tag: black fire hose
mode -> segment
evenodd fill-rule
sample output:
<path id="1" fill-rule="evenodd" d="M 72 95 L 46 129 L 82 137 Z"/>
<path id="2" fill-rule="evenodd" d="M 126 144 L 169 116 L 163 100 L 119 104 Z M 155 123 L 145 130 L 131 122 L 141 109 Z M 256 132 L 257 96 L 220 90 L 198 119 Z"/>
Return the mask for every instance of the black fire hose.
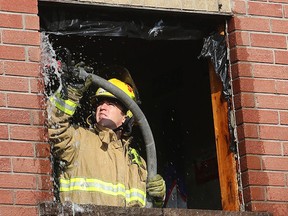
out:
<path id="1" fill-rule="evenodd" d="M 123 103 L 133 114 L 141 130 L 144 141 L 146 148 L 147 160 L 147 164 L 148 178 L 154 177 L 157 173 L 157 160 L 155 144 L 153 135 L 151 129 L 145 116 L 135 101 L 134 101 L 125 93 L 122 90 L 106 80 L 92 73 L 92 77 L 93 83 L 112 93 L 118 99 L 123 102 Z"/>

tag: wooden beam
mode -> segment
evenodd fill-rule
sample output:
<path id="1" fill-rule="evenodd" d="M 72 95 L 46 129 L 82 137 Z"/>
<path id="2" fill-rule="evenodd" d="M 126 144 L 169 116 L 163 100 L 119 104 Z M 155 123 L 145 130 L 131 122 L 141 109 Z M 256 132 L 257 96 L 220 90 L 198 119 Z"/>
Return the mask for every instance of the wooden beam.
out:
<path id="1" fill-rule="evenodd" d="M 215 139 L 218 165 L 219 177 L 221 192 L 222 209 L 232 211 L 239 211 L 240 205 L 239 197 L 238 192 L 237 175 L 236 162 L 234 158 L 234 153 L 230 151 L 229 147 L 230 143 L 230 136 L 228 126 L 228 105 L 226 100 L 222 95 L 222 83 L 220 79 L 215 72 L 213 65 L 211 61 L 209 61 L 209 72 L 211 93 L 213 116 L 214 123 Z"/>

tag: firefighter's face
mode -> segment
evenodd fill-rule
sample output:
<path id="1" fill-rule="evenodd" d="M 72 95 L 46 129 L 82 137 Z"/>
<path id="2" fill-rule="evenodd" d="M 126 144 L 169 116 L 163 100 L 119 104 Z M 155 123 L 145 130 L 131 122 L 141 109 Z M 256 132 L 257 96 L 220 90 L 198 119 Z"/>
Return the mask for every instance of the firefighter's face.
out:
<path id="1" fill-rule="evenodd" d="M 120 104 L 119 104 L 114 100 L 107 99 L 103 99 L 97 103 L 96 114 L 96 122 L 102 126 L 112 129 L 112 130 L 117 128 L 123 124 L 125 120 L 126 117 L 123 111 L 122 112 L 123 109 Z"/>

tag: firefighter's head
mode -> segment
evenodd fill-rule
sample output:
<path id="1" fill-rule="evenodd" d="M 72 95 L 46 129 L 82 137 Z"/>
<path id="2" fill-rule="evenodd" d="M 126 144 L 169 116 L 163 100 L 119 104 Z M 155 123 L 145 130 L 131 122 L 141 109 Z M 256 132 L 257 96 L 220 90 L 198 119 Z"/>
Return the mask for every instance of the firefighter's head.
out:
<path id="1" fill-rule="evenodd" d="M 124 104 L 111 93 L 104 89 L 100 87 L 96 92 L 95 96 L 96 114 L 96 122 L 101 125 L 109 128 L 114 130 L 119 129 L 123 129 L 127 126 L 127 122 L 131 121 L 133 117 L 132 112 L 126 108 Z M 123 82 L 116 78 L 112 78 L 107 81 L 111 83 L 120 89 L 125 93 L 133 100 L 135 101 L 135 95 L 132 87 L 126 83 Z"/>

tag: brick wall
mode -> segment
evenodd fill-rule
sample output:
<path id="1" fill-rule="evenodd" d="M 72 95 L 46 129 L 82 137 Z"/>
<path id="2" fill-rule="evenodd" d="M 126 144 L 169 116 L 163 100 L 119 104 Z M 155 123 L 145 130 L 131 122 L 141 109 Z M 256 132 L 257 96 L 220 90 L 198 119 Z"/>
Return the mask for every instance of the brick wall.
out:
<path id="1" fill-rule="evenodd" d="M 271 211 L 276 215 L 288 215 L 288 193 L 287 189 L 288 165 L 288 66 L 287 34 L 288 30 L 288 1 L 275 0 L 263 1 L 232 0 L 232 4 L 235 15 L 228 23 L 230 53 L 231 61 L 231 72 L 233 79 L 234 103 L 236 111 L 237 126 L 244 198 L 246 211 Z M 39 21 L 37 14 L 37 0 L 0 0 L 0 195 L 0 215 L 38 215 L 37 206 L 39 202 L 52 200 L 51 167 L 49 159 L 50 151 L 47 142 L 45 125 L 43 87 L 40 66 L 40 46 Z"/>
<path id="2" fill-rule="evenodd" d="M 268 211 L 280 216 L 284 215 L 288 215 L 288 190 L 287 186 L 288 168 L 288 110 L 288 55 L 287 44 L 288 22 L 287 18 L 288 12 L 288 2 L 279 0 L 257 1 L 233 0 L 233 6 L 234 18 L 229 21 L 229 37 L 234 96 L 238 129 L 239 146 L 239 150 L 241 157 L 241 167 L 245 205 L 246 210 L 259 211 Z"/>
<path id="3" fill-rule="evenodd" d="M 32 215 L 38 215 L 37 210 L 38 202 L 52 199 L 51 188 L 51 167 L 49 159 L 49 146 L 46 142 L 45 133 L 46 135 L 44 111 L 42 79 L 40 69 L 40 41 L 38 10 L 37 0 L 0 0 L 0 215 Z"/>

